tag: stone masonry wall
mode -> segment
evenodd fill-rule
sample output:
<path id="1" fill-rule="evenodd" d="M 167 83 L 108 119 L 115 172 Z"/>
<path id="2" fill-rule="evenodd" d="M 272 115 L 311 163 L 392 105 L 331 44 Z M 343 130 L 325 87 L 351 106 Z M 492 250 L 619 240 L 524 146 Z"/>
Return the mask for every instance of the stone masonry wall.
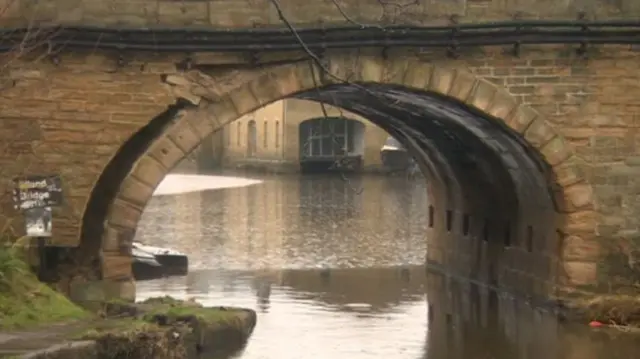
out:
<path id="1" fill-rule="evenodd" d="M 575 19 L 579 11 L 586 11 L 591 17 L 604 18 L 633 18 L 640 14 L 640 4 L 634 0 L 444 0 L 388 1 L 383 6 L 379 0 L 324 0 L 311 2 L 304 0 L 279 0 L 284 14 L 295 24 L 346 23 L 345 17 L 335 4 L 355 23 L 410 23 L 414 24 L 435 23 L 443 24 L 448 22 L 451 15 L 456 15 L 466 21 L 511 19 L 516 14 L 523 18 L 554 18 Z M 70 0 L 66 1 L 50 0 L 17 1 L 0 0 L 0 4 L 6 3 L 10 5 L 6 17 L 6 24 L 23 24 L 34 20 L 68 24 L 83 24 L 136 27 L 149 26 L 206 27 L 210 26 L 223 27 L 281 26 L 282 22 L 271 0 L 188 0 L 184 1 L 168 0 Z"/>
<path id="2" fill-rule="evenodd" d="M 62 56 L 57 66 L 46 60 L 38 62 L 14 63 L 10 74 L 16 85 L 0 92 L 0 124 L 3 146 L 1 155 L 3 205 L 1 229 L 19 234 L 23 228 L 20 218 L 11 207 L 10 179 L 17 175 L 52 172 L 61 173 L 65 184 L 67 204 L 55 213 L 55 243 L 77 245 L 81 217 L 93 185 L 109 159 L 126 139 L 175 101 L 161 81 L 160 75 L 175 71 L 171 59 L 158 58 L 133 60 L 123 68 L 114 71 L 114 59 L 100 54 L 71 54 Z M 422 54 L 440 65 L 467 69 L 505 87 L 512 93 L 539 110 L 576 150 L 575 161 L 579 162 L 595 192 L 597 212 L 586 211 L 576 213 L 569 224 L 573 229 L 590 228 L 590 223 L 597 221 L 599 234 L 607 238 L 625 231 L 637 231 L 640 206 L 635 199 L 639 184 L 637 179 L 640 168 L 636 160 L 638 144 L 640 77 L 633 71 L 637 65 L 637 53 L 623 47 L 608 47 L 595 52 L 589 60 L 577 59 L 565 48 L 529 50 L 520 58 L 515 58 L 496 50 L 478 51 L 462 56 L 458 61 L 444 60 L 440 53 Z M 592 249 L 568 238 L 569 248 L 578 255 L 588 254 Z M 588 201 L 589 192 L 580 197 Z M 581 203 L 568 204 L 580 208 Z"/>
<path id="3" fill-rule="evenodd" d="M 43 173 L 60 173 L 64 181 L 66 204 L 55 212 L 54 244 L 78 245 L 81 220 L 91 191 L 102 171 L 124 141 L 176 101 L 175 97 L 162 82 L 162 75 L 176 73 L 175 64 L 183 56 L 126 54 L 126 64 L 118 67 L 116 53 L 62 53 L 57 62 L 36 55 L 11 62 L 0 71 L 0 145 L 0 229 L 3 235 L 21 235 L 24 223 L 11 205 L 11 178 L 21 175 Z M 596 208 L 571 214 L 567 226 L 574 233 L 590 230 L 593 223 L 597 223 L 597 235 L 604 239 L 638 234 L 640 203 L 636 198 L 640 187 L 640 162 L 638 156 L 640 117 L 640 76 L 637 71 L 638 53 L 628 46 L 607 46 L 590 50 L 588 59 L 578 58 L 570 46 L 536 48 L 525 46 L 520 58 L 513 57 L 506 48 L 464 50 L 458 60 L 446 59 L 444 51 L 422 52 L 421 56 L 441 66 L 466 69 L 499 85 L 539 111 L 576 151 L 575 161 L 584 172 L 575 176 L 567 172 L 562 180 L 571 182 L 583 175 L 592 186 L 576 185 L 568 207 L 581 207 L 590 201 L 593 188 Z M 271 3 L 266 0 L 169 1 L 39 0 L 33 1 L 14 1 L 2 20 L 3 24 L 16 25 L 35 20 L 58 23 L 121 26 L 195 26 L 240 27 L 281 24 Z M 640 3 L 630 0 L 612 1 L 502 0 L 485 1 L 473 0 L 425 0 L 411 6 L 388 6 L 383 10 L 376 0 L 338 1 L 347 14 L 353 14 L 353 21 L 384 22 L 445 23 L 451 14 L 462 15 L 461 21 L 507 19 L 517 11 L 524 10 L 524 17 L 571 18 L 581 9 L 587 10 L 591 17 L 604 18 L 640 15 Z M 280 0 L 287 17 L 295 24 L 345 22 L 332 1 Z M 566 256 L 583 258 L 596 254 L 595 249 L 577 236 L 564 239 Z"/>

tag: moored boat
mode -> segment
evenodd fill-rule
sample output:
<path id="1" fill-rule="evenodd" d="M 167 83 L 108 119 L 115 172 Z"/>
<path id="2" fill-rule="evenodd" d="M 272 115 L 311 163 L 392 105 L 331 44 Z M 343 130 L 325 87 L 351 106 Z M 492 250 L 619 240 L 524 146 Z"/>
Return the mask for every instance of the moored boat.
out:
<path id="1" fill-rule="evenodd" d="M 168 276 L 181 275 L 186 275 L 188 272 L 188 255 L 173 249 L 151 246 L 138 242 L 134 242 L 132 251 L 133 257 L 133 262 L 132 267 L 134 278 L 140 280 L 160 278 Z"/>
<path id="2" fill-rule="evenodd" d="M 396 172 L 409 171 L 415 164 L 415 163 L 412 157 L 401 143 L 393 137 L 389 136 L 380 151 L 383 167 L 389 172 Z"/>

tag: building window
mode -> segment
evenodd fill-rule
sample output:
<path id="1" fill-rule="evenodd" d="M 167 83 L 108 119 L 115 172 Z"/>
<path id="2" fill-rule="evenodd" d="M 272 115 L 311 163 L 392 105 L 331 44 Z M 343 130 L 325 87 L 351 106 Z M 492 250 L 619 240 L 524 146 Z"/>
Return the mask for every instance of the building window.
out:
<path id="1" fill-rule="evenodd" d="M 241 144 L 241 123 L 239 122 L 236 123 L 237 137 L 237 146 L 240 146 Z"/>
<path id="2" fill-rule="evenodd" d="M 279 127 L 279 121 L 276 121 L 275 124 L 275 147 L 278 148 L 279 148 L 280 142 L 280 137 L 279 139 L 280 134 Z"/>
<path id="3" fill-rule="evenodd" d="M 354 150 L 353 135 L 353 129 L 355 121 L 338 118 L 328 118 L 326 119 L 315 119 L 306 121 L 301 124 L 301 139 L 304 144 L 302 151 L 303 157 L 338 157 L 348 153 Z"/>
<path id="4" fill-rule="evenodd" d="M 268 122 L 266 121 L 264 121 L 263 126 L 263 147 L 266 148 L 268 147 Z"/>

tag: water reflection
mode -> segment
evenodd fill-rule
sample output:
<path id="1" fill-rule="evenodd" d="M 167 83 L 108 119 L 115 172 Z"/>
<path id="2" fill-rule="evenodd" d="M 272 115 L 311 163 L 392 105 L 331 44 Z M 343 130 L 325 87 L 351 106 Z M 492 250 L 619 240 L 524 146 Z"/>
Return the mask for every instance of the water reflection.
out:
<path id="1" fill-rule="evenodd" d="M 254 308 L 259 312 L 258 324 L 249 345 L 237 356 L 243 359 L 379 358 L 478 359 L 601 359 L 630 359 L 639 348 L 638 339 L 624 334 L 612 335 L 582 326 L 565 326 L 548 313 L 533 309 L 506 296 L 499 296 L 485 288 L 427 273 L 423 265 L 425 256 L 426 194 L 423 182 L 379 177 L 363 177 L 347 183 L 338 178 L 314 177 L 264 177 L 264 182 L 247 187 L 156 197 L 147 205 L 137 238 L 153 244 L 174 247 L 188 253 L 193 264 L 190 275 L 137 283 L 139 299 L 168 294 L 180 298 L 193 298 L 207 305 L 234 305 Z"/>
<path id="2" fill-rule="evenodd" d="M 424 263 L 426 248 L 426 190 L 423 182 L 379 177 L 352 178 L 347 182 L 338 177 L 319 177 L 266 177 L 262 183 L 246 187 L 154 197 L 145 210 L 137 235 L 138 240 L 162 246 L 171 246 L 188 253 L 194 268 L 215 268 L 236 269 L 259 268 L 310 268 L 321 267 L 344 268 Z"/>
<path id="3" fill-rule="evenodd" d="M 204 270 L 191 273 L 185 278 L 170 278 L 138 283 L 139 299 L 167 294 L 182 298 L 193 298 L 208 305 L 240 305 L 256 309 L 259 314 L 259 323 L 249 344 L 239 356 L 244 359 L 271 358 L 277 359 L 298 358 L 362 358 L 397 357 L 418 358 L 423 354 L 426 328 L 424 268 L 419 266 L 405 267 L 373 268 L 350 268 L 331 270 L 328 276 L 320 269 L 294 269 L 279 271 L 246 270 L 242 271 Z"/>

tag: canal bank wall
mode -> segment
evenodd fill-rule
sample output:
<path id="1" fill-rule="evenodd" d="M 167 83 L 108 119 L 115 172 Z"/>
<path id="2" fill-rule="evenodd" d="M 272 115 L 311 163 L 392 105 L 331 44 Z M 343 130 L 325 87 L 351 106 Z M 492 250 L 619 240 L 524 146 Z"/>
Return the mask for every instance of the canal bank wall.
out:
<path id="1" fill-rule="evenodd" d="M 92 323 L 77 324 L 61 331 L 67 331 L 55 344 L 36 350 L 20 352 L 20 339 L 0 345 L 0 356 L 10 354 L 12 358 L 37 359 L 110 359 L 122 358 L 151 359 L 191 359 L 232 355 L 243 348 L 251 335 L 256 324 L 256 313 L 250 309 L 227 307 L 204 307 L 194 302 L 180 301 L 169 297 L 149 299 L 139 304 L 115 303 L 104 303 L 100 313 L 103 318 Z"/>

